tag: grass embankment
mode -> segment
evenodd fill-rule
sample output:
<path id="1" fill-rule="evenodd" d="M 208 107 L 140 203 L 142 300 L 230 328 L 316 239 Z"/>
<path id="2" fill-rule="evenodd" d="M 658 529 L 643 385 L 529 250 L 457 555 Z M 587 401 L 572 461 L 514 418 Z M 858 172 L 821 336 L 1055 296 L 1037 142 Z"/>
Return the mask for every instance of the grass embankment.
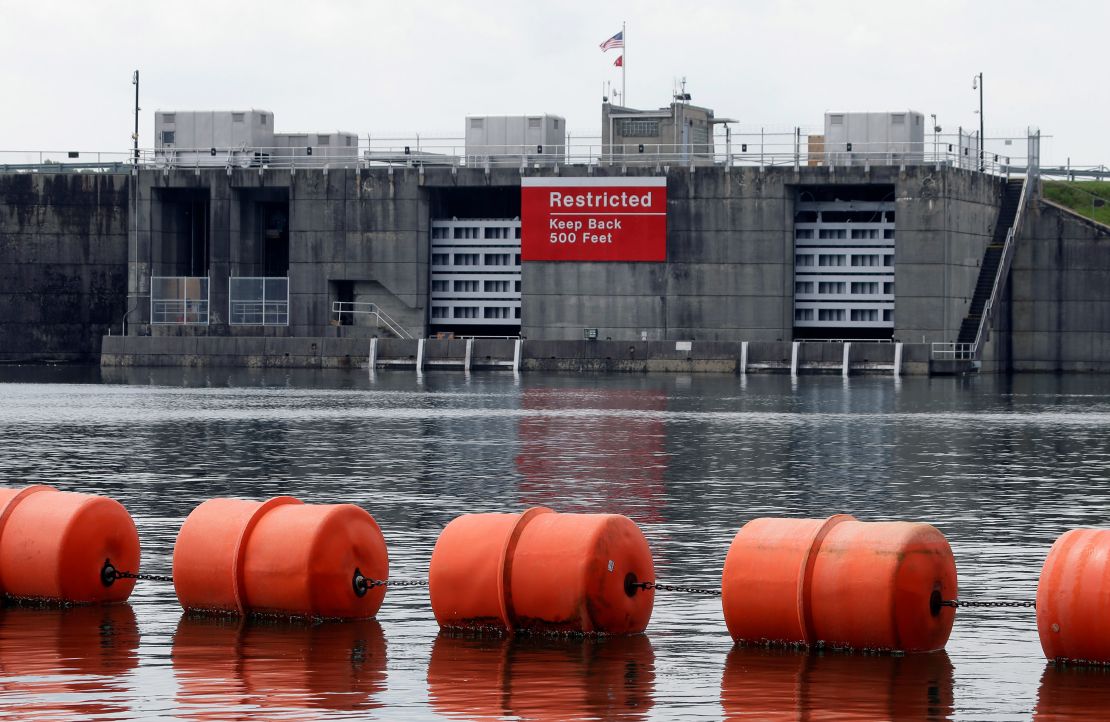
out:
<path id="1" fill-rule="evenodd" d="M 1110 225 L 1110 182 L 1104 181 L 1044 181 L 1043 187 L 1044 198 L 1069 208 L 1081 215 L 1103 224 Z M 1103 203 L 1099 208 L 1095 205 L 1100 199 Z"/>

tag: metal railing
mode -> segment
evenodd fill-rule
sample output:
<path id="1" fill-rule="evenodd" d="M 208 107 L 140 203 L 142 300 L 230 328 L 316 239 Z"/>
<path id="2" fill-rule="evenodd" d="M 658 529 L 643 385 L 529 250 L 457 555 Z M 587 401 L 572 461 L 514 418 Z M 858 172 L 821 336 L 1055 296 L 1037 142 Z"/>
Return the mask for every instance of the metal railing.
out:
<path id="1" fill-rule="evenodd" d="M 368 137 L 361 139 L 366 145 L 360 156 L 366 162 L 394 165 L 441 165 L 481 167 L 526 167 L 561 164 L 574 165 L 663 165 L 708 164 L 730 166 L 747 166 L 942 165 L 978 169 L 978 146 L 969 144 L 969 135 L 964 132 L 926 137 L 922 142 L 850 143 L 818 140 L 824 129 L 795 127 L 788 130 L 769 131 L 752 128 L 740 131 L 718 129 L 708 142 L 677 144 L 643 142 L 625 137 L 609 144 L 597 136 L 567 134 L 565 144 L 556 146 L 528 145 L 481 146 L 478 154 L 460 138 L 449 136 Z M 1009 152 L 1014 142 L 1023 137 L 990 137 L 984 145 L 985 166 L 993 172 L 1001 174 L 1024 166 L 1024 159 Z"/>
<path id="2" fill-rule="evenodd" d="M 386 329 L 399 338 L 406 339 L 411 339 L 415 338 L 410 332 L 396 322 L 385 313 L 375 303 L 335 301 L 332 304 L 332 320 L 341 325 L 345 325 L 344 320 L 349 318 L 352 322 L 356 316 L 372 316 L 377 327 Z"/>
<path id="3" fill-rule="evenodd" d="M 971 361 L 976 360 L 976 353 L 975 344 L 948 342 L 935 342 L 931 344 L 931 357 L 935 360 L 962 360 Z"/>
<path id="4" fill-rule="evenodd" d="M 994 307 L 1004 281 L 1008 274 L 1013 256 L 1014 239 L 1020 231 L 1024 218 L 1024 213 L 1032 186 L 1035 186 L 1039 169 L 1035 162 L 1039 155 L 1039 133 L 1029 135 L 1030 158 L 1034 160 L 1030 165 L 1029 172 L 1023 183 L 1014 219 L 1006 235 L 998 267 L 993 280 L 991 291 L 983 308 L 973 346 L 974 358 L 981 359 L 982 347 L 986 340 L 986 335 L 993 324 Z"/>
<path id="5" fill-rule="evenodd" d="M 68 150 L 0 150 L 0 172 L 79 172 L 102 173 L 129 173 L 134 168 L 132 151 L 90 151 Z"/>
<path id="6" fill-rule="evenodd" d="M 1040 153 L 1040 131 L 1031 131 L 1028 136 L 1028 155 L 1029 163 L 1013 221 L 1007 231 L 996 271 L 992 282 L 991 289 L 980 315 L 974 343 L 932 343 L 931 358 L 938 360 L 960 360 L 981 361 L 983 349 L 994 321 L 996 303 L 1012 263 L 1016 236 L 1020 232 L 1024 217 L 1024 212 L 1029 200 L 1037 185 L 1040 173 L 1039 159 Z"/>
<path id="7" fill-rule="evenodd" d="M 229 281 L 229 324 L 236 325 L 286 326 L 289 322 L 289 277 L 231 277 Z"/>
<path id="8" fill-rule="evenodd" d="M 151 276 L 150 323 L 158 325 L 207 325 L 209 321 L 210 286 L 208 277 L 167 276 Z"/>
<path id="9" fill-rule="evenodd" d="M 468 146 L 463 138 L 452 136 L 360 136 L 357 146 L 321 146 L 307 147 L 257 147 L 185 148 L 173 146 L 140 149 L 138 166 L 165 170 L 217 168 L 233 169 L 367 168 L 376 166 L 479 168 L 526 168 L 561 165 L 616 166 L 715 165 L 729 167 L 815 166 L 819 167 L 939 165 L 977 170 L 978 144 L 970 144 L 966 132 L 927 136 L 922 142 L 880 143 L 838 142 L 817 140 L 824 128 L 794 128 L 770 131 L 758 128 L 740 128 L 726 131 L 719 127 L 708 142 L 678 144 L 642 143 L 630 138 L 607 144 L 600 136 L 567 134 L 565 143 L 558 145 L 496 145 Z M 75 172 L 126 172 L 135 167 L 131 151 L 92 152 L 0 150 L 0 171 Z M 1012 153 L 1017 137 L 990 137 L 984 145 L 985 171 L 1000 175 L 1023 172 L 1028 159 Z"/>

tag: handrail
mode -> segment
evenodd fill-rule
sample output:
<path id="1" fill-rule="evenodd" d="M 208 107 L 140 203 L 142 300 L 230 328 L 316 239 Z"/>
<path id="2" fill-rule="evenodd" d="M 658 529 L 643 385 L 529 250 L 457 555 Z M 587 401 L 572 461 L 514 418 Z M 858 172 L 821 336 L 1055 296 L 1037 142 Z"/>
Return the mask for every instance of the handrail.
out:
<path id="1" fill-rule="evenodd" d="M 963 153 L 969 150 L 965 134 L 926 135 L 922 141 L 851 143 L 826 140 L 809 143 L 810 136 L 821 136 L 823 127 L 805 127 L 762 129 L 757 126 L 738 126 L 727 132 L 719 126 L 704 142 L 677 144 L 659 143 L 633 137 L 608 139 L 592 134 L 567 135 L 558 143 L 539 146 L 526 144 L 467 144 L 463 137 L 446 134 L 427 135 L 360 136 L 356 145 L 259 146 L 238 145 L 192 148 L 174 146 L 140 149 L 137 164 L 132 151 L 21 150 L 0 148 L 0 170 L 30 171 L 105 170 L 120 172 L 126 167 L 144 167 L 194 169 L 213 167 L 232 169 L 368 168 L 373 166 L 481 168 L 502 167 L 524 169 L 531 165 L 640 166 L 703 164 L 737 167 L 894 165 L 898 166 L 939 165 L 978 170 L 978 159 Z M 987 138 L 986 171 L 999 176 L 1021 171 L 1028 158 L 998 152 L 1003 142 L 1018 139 L 1001 135 Z"/>
<path id="2" fill-rule="evenodd" d="M 814 146 L 795 143 L 794 135 L 744 137 L 734 134 L 726 144 L 718 138 L 699 144 L 637 143 L 627 140 L 611 144 L 595 139 L 557 145 L 537 146 L 519 144 L 467 146 L 462 139 L 444 139 L 443 145 L 401 145 L 405 141 L 375 138 L 373 145 L 354 147 L 324 147 L 307 156 L 302 148 L 276 147 L 224 148 L 218 156 L 213 156 L 210 148 L 193 149 L 172 147 L 141 151 L 140 164 L 167 167 L 288 168 L 399 166 L 403 167 L 514 168 L 525 169 L 532 165 L 597 165 L 646 166 L 709 164 L 731 167 L 819 166 L 824 167 L 941 165 L 977 170 L 978 161 L 961 152 L 967 148 L 952 143 L 908 142 L 895 144 L 854 142 L 852 150 L 840 149 L 831 143 Z M 991 174 L 1004 175 L 1020 166 L 1021 157 L 988 155 L 984 165 Z"/>
<path id="3" fill-rule="evenodd" d="M 1003 246 L 1002 252 L 992 285 L 991 291 L 981 313 L 975 340 L 972 345 L 973 358 L 977 360 L 981 359 L 983 345 L 985 341 L 984 334 L 987 329 L 987 322 L 993 314 L 995 302 L 1003 280 L 1008 273 L 1013 251 L 1014 239 L 1020 230 L 1024 217 L 1024 212 L 1028 197 L 1030 185 L 1036 182 L 1027 175 L 1022 185 L 1022 189 L 1014 219 L 1007 233 Z"/>
<path id="4" fill-rule="evenodd" d="M 931 344 L 931 358 L 937 360 L 975 360 L 975 353 L 974 344 L 954 342 L 935 342 Z"/>
<path id="5" fill-rule="evenodd" d="M 892 338 L 857 338 L 837 337 L 835 338 L 823 338 L 795 339 L 796 342 L 803 343 L 895 343 L 899 342 Z"/>
<path id="6" fill-rule="evenodd" d="M 359 302 L 333 301 L 332 306 L 332 313 L 336 320 L 341 320 L 343 314 L 374 315 L 377 326 L 385 328 L 399 338 L 411 340 L 415 338 L 411 333 L 401 326 L 390 317 L 375 303 Z"/>

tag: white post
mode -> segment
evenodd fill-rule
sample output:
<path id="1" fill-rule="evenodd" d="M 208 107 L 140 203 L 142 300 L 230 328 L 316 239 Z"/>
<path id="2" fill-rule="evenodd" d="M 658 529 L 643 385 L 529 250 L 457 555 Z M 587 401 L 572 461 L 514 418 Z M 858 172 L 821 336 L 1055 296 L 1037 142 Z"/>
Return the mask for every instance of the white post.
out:
<path id="1" fill-rule="evenodd" d="M 743 341 L 741 344 L 740 371 L 741 375 L 746 375 L 746 371 L 748 362 L 748 341 Z"/>
<path id="2" fill-rule="evenodd" d="M 514 373 L 519 372 L 521 363 L 522 347 L 522 339 L 517 338 L 514 345 L 513 368 Z"/>
<path id="3" fill-rule="evenodd" d="M 622 21 L 622 40 L 623 44 L 622 53 L 622 84 L 621 105 L 624 107 L 630 107 L 627 100 L 626 93 L 626 77 L 628 45 L 628 38 L 626 28 L 626 23 Z"/>
<path id="4" fill-rule="evenodd" d="M 426 339 L 421 337 L 418 341 L 416 361 L 416 371 L 418 375 L 422 373 L 424 360 L 425 343 Z"/>
<path id="5" fill-rule="evenodd" d="M 845 342 L 843 346 L 842 377 L 849 377 L 849 363 L 851 342 Z"/>
<path id="6" fill-rule="evenodd" d="M 898 341 L 895 345 L 893 371 L 893 373 L 896 378 L 901 376 L 900 375 L 902 360 L 903 343 Z"/>
<path id="7" fill-rule="evenodd" d="M 471 370 L 472 356 L 473 338 L 466 339 L 464 367 L 464 371 L 468 372 Z"/>
<path id="8" fill-rule="evenodd" d="M 800 342 L 795 340 L 792 344 L 791 363 L 791 367 L 790 372 L 792 377 L 796 377 L 798 369 L 798 359 L 800 347 Z"/>
<path id="9" fill-rule="evenodd" d="M 373 336 L 370 340 L 368 363 L 368 368 L 372 373 L 376 368 L 378 349 L 378 338 Z"/>

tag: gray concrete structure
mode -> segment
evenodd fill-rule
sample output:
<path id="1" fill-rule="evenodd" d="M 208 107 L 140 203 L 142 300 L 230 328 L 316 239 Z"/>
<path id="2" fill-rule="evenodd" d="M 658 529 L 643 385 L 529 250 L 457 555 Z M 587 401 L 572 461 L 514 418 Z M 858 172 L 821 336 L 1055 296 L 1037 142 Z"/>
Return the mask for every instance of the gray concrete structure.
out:
<path id="1" fill-rule="evenodd" d="M 964 316 L 997 211 L 1001 180 L 983 174 L 931 166 L 855 168 L 708 168 L 683 166 L 668 168 L 668 247 L 666 263 L 531 262 L 523 265 L 521 280 L 521 334 L 530 339 L 581 340 L 584 329 L 597 328 L 600 339 L 647 340 L 790 341 L 794 336 L 794 214 L 800 188 L 877 185 L 892 187 L 897 218 L 896 269 L 897 309 L 893 339 L 918 343 L 951 340 Z M 430 221 L 447 213 L 444 199 L 457 192 L 479 200 L 500 192 L 508 217 L 519 213 L 519 169 L 376 168 L 355 170 L 142 172 L 135 179 L 130 297 L 142 307 L 151 275 L 210 275 L 212 322 L 206 327 L 153 327 L 154 334 L 262 335 L 259 329 L 226 326 L 228 276 L 285 275 L 279 266 L 266 272 L 255 206 L 266 203 L 288 208 L 289 328 L 265 329 L 266 336 L 374 335 L 376 328 L 332 326 L 330 307 L 336 299 L 374 303 L 416 337 L 428 332 Z M 206 253 L 181 250 L 194 239 L 184 228 L 181 199 L 199 199 L 209 219 Z M 575 168 L 561 168 L 560 176 L 655 175 L 654 168 Z M 552 169 L 528 169 L 528 174 L 552 174 Z"/>
<path id="2" fill-rule="evenodd" d="M 353 333 L 370 336 L 370 329 L 332 327 L 331 301 L 358 299 L 378 304 L 401 325 L 422 334 L 426 321 L 428 261 L 428 202 L 418 191 L 418 173 L 414 169 L 368 173 L 352 171 L 233 170 L 230 174 L 221 170 L 142 172 L 136 176 L 131 230 L 134 246 L 129 262 L 129 297 L 140 309 L 140 321 L 149 322 L 150 276 L 209 276 L 211 280 L 211 323 L 207 326 L 162 326 L 142 330 L 160 335 L 264 335 L 261 328 L 227 326 L 227 292 L 229 276 L 290 276 L 289 327 L 265 329 L 265 335 L 317 336 Z M 267 271 L 258 211 L 264 204 L 286 214 L 288 225 L 284 265 L 272 265 Z M 193 242 L 184 220 L 180 199 L 186 199 L 209 219 L 204 254 L 182 249 Z"/>
<path id="3" fill-rule="evenodd" d="M 982 174 L 932 166 L 899 168 L 889 166 L 868 168 L 735 168 L 727 172 L 719 168 L 671 168 L 668 172 L 668 250 L 666 263 L 525 263 L 522 276 L 522 334 L 531 339 L 582 339 L 583 328 L 597 328 L 600 339 L 655 340 L 788 341 L 793 338 L 794 243 L 793 222 L 799 187 L 888 184 L 894 187 L 897 220 L 895 284 L 897 303 L 893 339 L 916 343 L 952 340 L 963 320 L 998 210 L 1002 180 Z M 654 172 L 630 168 L 627 174 Z M 567 168 L 563 176 L 583 171 Z"/>
<path id="4" fill-rule="evenodd" d="M 471 218 L 511 218 L 520 214 L 520 168 L 376 168 L 340 169 L 142 169 L 131 177 L 93 174 L 11 174 L 0 177 L 0 359 L 85 359 L 99 352 L 98 339 L 129 310 L 130 338 L 109 340 L 104 363 L 204 358 L 206 363 L 318 364 L 317 356 L 339 366 L 366 356 L 369 337 L 390 334 L 365 322 L 336 325 L 330 305 L 341 298 L 375 304 L 417 338 L 429 332 L 431 222 L 471 212 Z M 666 176 L 668 192 L 667 261 L 660 263 L 602 262 L 526 262 L 521 273 L 521 332 L 526 338 L 524 368 L 675 368 L 725 370 L 740 363 L 740 342 L 748 342 L 751 369 L 780 370 L 794 340 L 794 221 L 801 189 L 819 187 L 835 198 L 838 189 L 894 188 L 896 309 L 893 340 L 905 342 L 906 374 L 930 342 L 956 340 L 997 218 L 1004 179 L 972 171 L 934 166 L 728 168 L 684 165 L 665 167 L 578 166 L 524 169 L 524 175 Z M 985 358 L 984 370 L 1106 371 L 1110 355 L 1109 230 L 1042 201 L 1032 204 L 1016 246 L 1012 275 Z M 229 277 L 288 275 L 290 288 L 289 325 L 263 326 L 228 324 Z M 211 288 L 209 325 L 149 324 L 150 276 L 209 276 Z M 802 367 L 838 369 L 844 363 L 835 350 L 806 343 L 800 349 Z M 598 346 L 582 345 L 583 329 L 598 329 Z M 674 343 L 693 340 L 694 355 L 683 356 Z M 545 351 L 538 342 L 566 342 Z"/>
<path id="5" fill-rule="evenodd" d="M 521 341 L 519 367 L 523 371 L 592 372 L 699 372 L 740 374 L 749 373 L 865 375 L 921 375 L 929 372 L 929 347 L 921 344 L 861 343 L 695 342 Z M 102 365 L 108 367 L 210 367 L 239 366 L 255 368 L 371 368 L 404 369 L 426 371 L 440 369 L 471 370 L 514 370 L 516 339 L 376 339 L 373 348 L 366 339 L 348 338 L 114 337 L 104 339 Z"/>
<path id="6" fill-rule="evenodd" d="M 1017 239 L 1010 280 L 1001 310 L 1000 326 L 988 344 L 986 370 L 1057 372 L 1110 372 L 1110 227 L 1086 219 L 1050 202 L 1040 201 L 1032 204 L 1027 213 L 1022 231 Z"/>
<path id="7" fill-rule="evenodd" d="M 119 334 L 125 311 L 128 228 L 128 176 L 108 174 L 42 174 L 0 174 L 0 362 L 44 361 L 87 361 L 99 359 L 101 337 L 112 329 Z"/>
<path id="8" fill-rule="evenodd" d="M 712 162 L 714 150 L 713 136 L 714 110 L 681 102 L 674 102 L 668 107 L 655 110 L 643 110 L 613 105 L 607 102 L 602 105 L 602 155 L 610 162 L 653 162 L 660 157 L 674 161 L 695 162 Z"/>

